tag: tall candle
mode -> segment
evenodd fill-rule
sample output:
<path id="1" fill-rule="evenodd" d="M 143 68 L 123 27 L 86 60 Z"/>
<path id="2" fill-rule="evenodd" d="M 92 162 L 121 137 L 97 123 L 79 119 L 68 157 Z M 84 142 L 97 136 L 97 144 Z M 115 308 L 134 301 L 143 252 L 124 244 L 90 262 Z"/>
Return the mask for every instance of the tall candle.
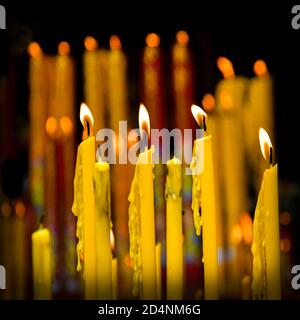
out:
<path id="1" fill-rule="evenodd" d="M 253 254 L 253 274 L 252 291 L 254 299 L 261 299 L 276 300 L 281 299 L 281 284 L 280 261 L 279 226 L 278 199 L 278 169 L 277 164 L 272 166 L 273 154 L 273 149 L 270 138 L 265 130 L 261 128 L 259 132 L 260 144 L 263 155 L 265 159 L 270 161 L 270 168 L 265 170 L 255 212 L 254 223 L 253 241 L 251 250 Z"/>
<path id="2" fill-rule="evenodd" d="M 95 205 L 93 179 L 93 175 L 95 163 L 95 138 L 93 135 L 93 118 L 88 107 L 82 103 L 80 113 L 80 118 L 84 127 L 82 141 L 78 148 L 74 182 L 74 201 L 72 211 L 77 218 L 77 228 L 76 235 L 79 240 L 77 246 L 77 253 L 78 259 L 77 270 L 81 271 L 81 264 L 80 260 L 84 259 L 85 295 L 86 299 L 97 299 L 97 278 L 96 231 L 96 222 Z"/>
<path id="3" fill-rule="evenodd" d="M 52 277 L 52 272 L 53 264 L 52 266 L 51 241 L 51 237 L 49 229 L 41 227 L 39 230 L 35 231 L 32 235 L 32 251 L 33 279 L 34 295 L 34 299 L 39 300 L 47 300 L 51 299 L 52 293 L 51 287 Z"/>
<path id="4" fill-rule="evenodd" d="M 165 195 L 166 197 L 166 239 L 167 279 L 167 299 L 173 300 L 177 299 L 178 300 L 182 299 L 183 295 L 183 239 L 182 216 L 182 176 L 181 161 L 175 157 L 167 162 L 167 174 Z"/>
<path id="5" fill-rule="evenodd" d="M 218 284 L 218 270 L 217 247 L 217 236 L 214 181 L 214 171 L 212 145 L 212 135 L 207 135 L 202 138 L 196 139 L 194 143 L 193 156 L 191 167 L 193 175 L 192 206 L 194 217 L 196 233 L 199 237 L 202 226 L 203 237 L 203 251 L 204 273 L 204 289 L 205 299 L 219 299 Z M 200 127 L 205 129 L 206 115 L 204 111 L 200 107 L 193 105 L 192 108 L 192 112 Z M 201 164 L 202 168 L 202 173 L 201 170 Z M 203 153 L 201 157 L 201 152 Z"/>
<path id="6" fill-rule="evenodd" d="M 156 285 L 156 262 L 155 239 L 154 197 L 153 184 L 153 172 L 152 153 L 155 151 L 152 145 L 151 148 L 140 153 L 135 170 L 135 173 L 128 199 L 130 203 L 129 210 L 130 251 L 131 258 L 133 259 L 134 271 L 134 277 L 133 282 L 134 286 L 133 291 L 133 295 L 139 295 L 144 299 L 156 299 L 157 292 Z M 144 105 L 140 105 L 139 116 L 140 129 L 146 129 L 149 133 L 150 129 L 150 122 L 148 113 Z"/>
<path id="7" fill-rule="evenodd" d="M 110 234 L 111 222 L 110 218 L 111 214 L 110 201 L 110 175 L 109 164 L 98 158 L 94 168 L 93 177 L 95 192 L 95 203 L 96 225 L 95 223 L 96 231 L 96 247 L 97 269 L 97 299 L 112 299 L 112 285 L 111 281 L 112 277 L 112 268 L 111 253 Z"/>

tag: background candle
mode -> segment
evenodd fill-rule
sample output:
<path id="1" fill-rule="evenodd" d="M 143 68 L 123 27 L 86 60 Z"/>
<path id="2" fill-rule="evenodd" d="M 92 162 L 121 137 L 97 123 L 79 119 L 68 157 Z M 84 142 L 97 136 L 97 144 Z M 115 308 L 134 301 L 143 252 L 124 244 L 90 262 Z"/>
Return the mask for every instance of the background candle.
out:
<path id="1" fill-rule="evenodd" d="M 33 273 L 34 295 L 34 299 L 39 300 L 47 300 L 51 299 L 52 292 L 51 288 L 52 276 L 52 267 L 53 269 L 52 261 L 51 238 L 49 229 L 45 228 L 41 228 L 32 234 L 32 253 Z"/>
<path id="2" fill-rule="evenodd" d="M 180 160 L 175 157 L 167 162 L 167 174 L 165 194 L 166 198 L 166 248 L 167 270 L 167 299 L 173 300 L 178 299 L 179 300 L 183 298 L 183 241 L 182 216 L 182 173 Z"/>

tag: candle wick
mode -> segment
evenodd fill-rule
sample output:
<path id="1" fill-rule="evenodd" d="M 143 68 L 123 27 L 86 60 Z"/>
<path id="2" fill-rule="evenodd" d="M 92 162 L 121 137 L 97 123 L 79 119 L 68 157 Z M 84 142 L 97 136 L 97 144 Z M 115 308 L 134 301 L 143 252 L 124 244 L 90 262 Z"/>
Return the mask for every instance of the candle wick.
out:
<path id="1" fill-rule="evenodd" d="M 39 222 L 39 229 L 42 229 L 43 228 L 45 215 L 43 214 L 41 214 Z"/>
<path id="2" fill-rule="evenodd" d="M 207 117 L 203 116 L 203 128 L 205 132 L 207 131 L 206 122 L 206 118 Z"/>
<path id="3" fill-rule="evenodd" d="M 90 124 L 88 120 L 86 120 L 87 131 L 87 135 L 89 138 L 90 134 Z"/>
<path id="4" fill-rule="evenodd" d="M 274 148 L 270 147 L 270 166 L 272 166 L 273 160 L 273 149 Z"/>

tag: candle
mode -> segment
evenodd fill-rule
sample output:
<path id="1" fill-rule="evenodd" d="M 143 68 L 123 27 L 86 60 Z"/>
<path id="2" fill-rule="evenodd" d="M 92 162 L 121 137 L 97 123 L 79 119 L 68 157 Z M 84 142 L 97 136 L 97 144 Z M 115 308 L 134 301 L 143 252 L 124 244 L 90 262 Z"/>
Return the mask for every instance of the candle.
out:
<path id="1" fill-rule="evenodd" d="M 87 104 L 91 107 L 91 111 L 94 116 L 96 125 L 95 129 L 96 133 L 100 128 L 105 128 L 105 99 L 106 81 L 105 76 L 107 65 L 107 54 L 106 50 L 98 49 L 98 43 L 93 37 L 89 36 L 85 38 L 84 43 L 86 50 L 83 57 L 84 79 L 84 93 Z"/>
<path id="2" fill-rule="evenodd" d="M 156 289 L 156 262 L 155 239 L 154 197 L 153 186 L 153 172 L 152 155 L 154 151 L 154 145 L 149 149 L 147 148 L 139 155 L 131 188 L 128 200 L 130 201 L 129 212 L 130 251 L 130 255 L 133 260 L 134 275 L 133 276 L 133 295 L 139 295 L 144 299 L 156 299 L 157 292 Z M 150 122 L 148 113 L 144 105 L 140 104 L 139 117 L 140 130 L 146 130 L 149 135 L 150 129 Z M 143 132 L 141 132 L 141 138 L 143 138 Z"/>
<path id="3" fill-rule="evenodd" d="M 216 212 L 215 200 L 214 173 L 212 143 L 212 135 L 206 135 L 202 138 L 196 139 L 194 143 L 193 155 L 193 159 L 191 163 L 191 168 L 193 173 L 192 206 L 196 233 L 199 237 L 202 226 L 203 238 L 203 251 L 204 273 L 204 281 L 205 299 L 219 299 L 218 286 L 218 271 L 217 248 Z M 193 105 L 192 110 L 193 115 L 200 127 L 206 129 L 206 114 L 200 107 Z M 199 173 L 201 170 L 201 164 L 203 171 Z"/>
<path id="4" fill-rule="evenodd" d="M 110 240 L 111 215 L 110 198 L 110 172 L 108 163 L 101 161 L 101 157 L 97 155 L 97 161 L 94 168 L 93 178 L 95 191 L 95 195 L 96 233 L 96 240 L 97 244 L 96 248 L 97 268 L 97 299 L 111 299 L 112 287 L 111 283 L 112 275 L 111 247 Z"/>
<path id="5" fill-rule="evenodd" d="M 83 141 L 78 147 L 74 183 L 74 201 L 72 211 L 77 218 L 77 227 L 76 236 L 78 237 L 77 252 L 78 261 L 76 270 L 81 271 L 81 265 L 80 261 L 83 257 L 84 263 L 85 295 L 86 299 L 97 299 L 97 268 L 96 261 L 97 257 L 96 244 L 96 226 L 95 203 L 93 181 L 93 176 L 95 164 L 95 138 L 93 135 L 93 117 L 88 107 L 82 103 L 80 111 L 80 118 L 84 128 L 82 137 Z"/>
<path id="6" fill-rule="evenodd" d="M 183 241 L 182 218 L 182 176 L 181 161 L 175 157 L 167 162 L 167 174 L 165 194 L 166 196 L 166 245 L 167 271 L 167 299 L 173 300 L 177 299 L 178 300 L 182 299 L 183 295 Z"/>
<path id="7" fill-rule="evenodd" d="M 33 276 L 34 299 L 39 300 L 47 300 L 51 299 L 51 291 L 52 271 L 51 246 L 51 237 L 49 229 L 41 227 L 39 230 L 35 231 L 32 235 L 32 254 Z"/>
<path id="8" fill-rule="evenodd" d="M 157 299 L 160 300 L 162 299 L 162 285 L 161 268 L 161 254 L 162 250 L 161 243 L 157 243 L 155 248 L 156 250 L 156 276 L 157 286 L 156 284 L 157 290 Z"/>
<path id="9" fill-rule="evenodd" d="M 251 249 L 253 256 L 253 272 L 252 291 L 254 299 L 263 299 L 276 300 L 281 299 L 281 285 L 280 262 L 279 226 L 278 201 L 278 180 L 277 173 L 278 169 L 277 164 L 272 166 L 273 154 L 273 149 L 270 138 L 265 130 L 261 128 L 259 134 L 260 144 L 262 153 L 265 159 L 270 161 L 270 168 L 265 170 L 259 194 L 255 212 L 253 231 L 253 241 Z"/>
<path id="10" fill-rule="evenodd" d="M 117 300 L 118 298 L 118 260 L 117 258 L 113 258 L 112 261 L 112 298 L 113 300 Z"/>

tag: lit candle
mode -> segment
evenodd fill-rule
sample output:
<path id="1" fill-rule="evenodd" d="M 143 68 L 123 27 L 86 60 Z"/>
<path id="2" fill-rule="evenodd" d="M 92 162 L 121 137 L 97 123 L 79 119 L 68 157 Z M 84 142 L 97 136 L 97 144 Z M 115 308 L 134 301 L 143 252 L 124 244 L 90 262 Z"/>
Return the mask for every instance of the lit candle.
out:
<path id="1" fill-rule="evenodd" d="M 167 275 L 167 299 L 173 300 L 177 299 L 178 300 L 182 299 L 183 293 L 183 241 L 182 218 L 182 176 L 181 161 L 175 157 L 167 162 L 167 174 L 165 194 L 166 196 L 166 243 Z"/>
<path id="2" fill-rule="evenodd" d="M 33 276 L 34 299 L 39 300 L 47 300 L 51 299 L 52 291 L 51 292 L 52 272 L 52 267 L 51 240 L 50 230 L 41 226 L 39 230 L 35 231 L 32 235 L 32 254 Z"/>
<path id="3" fill-rule="evenodd" d="M 130 203 L 129 210 L 130 253 L 130 255 L 133 260 L 134 274 L 133 282 L 134 286 L 133 291 L 133 295 L 139 295 L 144 299 L 156 299 L 157 292 L 156 289 L 156 261 L 155 238 L 154 196 L 153 187 L 153 172 L 152 155 L 154 151 L 154 145 L 149 149 L 147 148 L 139 155 L 137 164 L 135 169 L 135 173 L 128 199 Z M 140 104 L 139 117 L 140 130 L 145 130 L 150 134 L 150 122 L 148 113 L 144 105 Z M 141 132 L 141 139 L 143 136 L 143 132 Z"/>
<path id="4" fill-rule="evenodd" d="M 72 211 L 77 218 L 77 228 L 76 235 L 79 240 L 77 246 L 77 253 L 78 259 L 77 270 L 81 271 L 81 265 L 80 260 L 84 259 L 85 295 L 86 299 L 97 299 L 97 271 L 96 260 L 97 256 L 96 245 L 96 226 L 95 204 L 93 180 L 93 175 L 95 164 L 95 138 L 93 135 L 93 117 L 90 111 L 86 105 L 82 103 L 80 111 L 80 118 L 84 127 L 82 137 L 83 141 L 78 148 L 76 165 L 74 183 L 74 201 Z"/>
<path id="5" fill-rule="evenodd" d="M 270 164 L 270 168 L 265 170 L 255 212 L 253 230 L 253 241 L 251 250 L 253 255 L 253 274 L 252 291 L 254 299 L 263 299 L 276 300 L 281 299 L 281 285 L 280 262 L 279 224 L 278 201 L 278 165 L 272 165 L 273 159 L 273 149 L 270 138 L 265 130 L 260 128 L 259 135 L 261 150 L 264 157 Z"/>
<path id="6" fill-rule="evenodd" d="M 112 287 L 111 283 L 112 273 L 111 248 L 110 239 L 111 215 L 110 186 L 110 168 L 109 163 L 102 161 L 98 153 L 97 154 L 97 161 L 95 164 L 93 175 L 94 186 L 95 206 L 96 221 L 95 225 L 96 229 L 96 247 L 97 269 L 97 299 L 111 299 L 112 295 Z"/>
<path id="7" fill-rule="evenodd" d="M 191 163 L 191 167 L 193 174 L 192 204 L 196 233 L 199 237 L 202 226 L 204 274 L 204 283 L 205 299 L 219 299 L 218 284 L 218 270 L 217 247 L 216 211 L 215 200 L 214 173 L 212 143 L 212 135 L 206 135 L 202 138 L 196 139 L 194 143 L 193 155 L 193 159 Z M 200 107 L 193 105 L 192 110 L 193 115 L 200 127 L 206 130 L 206 114 Z"/>

